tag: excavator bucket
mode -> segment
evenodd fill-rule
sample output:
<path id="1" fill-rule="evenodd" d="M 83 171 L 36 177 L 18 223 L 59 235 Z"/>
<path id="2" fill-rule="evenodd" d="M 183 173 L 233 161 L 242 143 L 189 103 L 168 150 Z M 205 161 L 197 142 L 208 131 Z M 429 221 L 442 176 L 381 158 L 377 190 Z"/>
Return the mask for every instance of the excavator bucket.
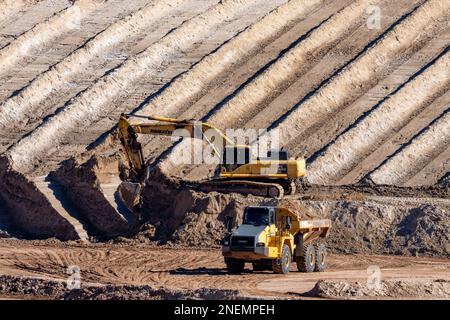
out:
<path id="1" fill-rule="evenodd" d="M 140 183 L 137 183 L 128 181 L 124 181 L 118 186 L 118 190 L 119 196 L 124 205 L 132 212 L 134 212 L 139 205 L 141 201 L 141 191 L 142 187 Z"/>

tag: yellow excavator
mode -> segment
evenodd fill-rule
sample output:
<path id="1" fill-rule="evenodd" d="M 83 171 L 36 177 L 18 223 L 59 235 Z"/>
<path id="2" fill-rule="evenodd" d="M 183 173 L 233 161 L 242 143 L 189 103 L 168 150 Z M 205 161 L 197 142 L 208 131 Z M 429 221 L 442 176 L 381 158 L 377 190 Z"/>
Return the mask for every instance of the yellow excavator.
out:
<path id="1" fill-rule="evenodd" d="M 182 129 L 187 137 L 202 139 L 208 143 L 212 151 L 220 160 L 214 177 L 199 183 L 196 187 L 197 191 L 206 192 L 215 191 L 225 193 L 240 193 L 246 195 L 253 195 L 274 198 L 279 198 L 286 194 L 295 194 L 295 179 L 305 176 L 305 159 L 290 159 L 286 150 L 270 150 L 265 158 L 252 159 L 250 146 L 236 144 L 221 131 L 210 124 L 194 120 L 181 120 L 152 116 L 128 115 L 122 113 L 118 125 L 118 134 L 128 159 L 130 166 L 137 177 L 142 177 L 146 167 L 141 145 L 138 140 L 138 134 L 172 136 L 178 130 Z M 150 122 L 130 123 L 130 117 L 145 119 Z"/>

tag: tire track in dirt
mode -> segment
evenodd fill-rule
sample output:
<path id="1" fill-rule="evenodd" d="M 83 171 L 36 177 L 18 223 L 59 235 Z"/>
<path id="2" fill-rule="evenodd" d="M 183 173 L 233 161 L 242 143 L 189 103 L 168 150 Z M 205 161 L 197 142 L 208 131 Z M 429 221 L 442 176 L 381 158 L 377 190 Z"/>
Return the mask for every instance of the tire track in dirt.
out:
<path id="1" fill-rule="evenodd" d="M 239 289 L 249 292 L 262 293 L 256 289 L 256 284 L 262 280 L 274 278 L 272 273 L 233 275 L 227 275 L 220 250 L 140 248 L 128 246 L 122 249 L 111 247 L 101 248 L 78 248 L 74 247 L 66 249 L 54 247 L 32 248 L 24 250 L 2 248 L 0 255 L 3 274 L 15 274 L 63 279 L 67 279 L 67 267 L 75 265 L 80 268 L 82 280 L 84 282 L 108 284 L 143 284 L 191 289 L 217 287 Z"/>
<path id="2" fill-rule="evenodd" d="M 66 58 L 41 75 L 15 95 L 0 105 L 0 131 L 3 148 L 14 143 L 17 139 L 33 129 L 38 125 L 39 121 L 55 111 L 60 106 L 58 97 L 65 99 L 63 103 L 86 87 L 89 83 L 86 78 L 91 77 L 91 73 L 102 75 L 125 59 L 104 59 L 111 53 L 118 55 L 117 51 L 119 48 L 121 56 L 129 56 L 139 42 L 141 33 L 152 31 L 158 27 L 154 24 L 167 14 L 178 15 L 187 1 L 182 1 L 177 5 L 171 4 L 164 1 L 155 1 L 108 27 Z M 74 82 L 81 82 L 85 85 L 80 88 Z M 169 30 L 170 25 L 164 25 L 164 31 Z M 66 89 L 67 83 L 71 83 L 70 88 Z M 11 123 L 15 123 L 15 127 L 11 127 Z M 49 106 L 48 100 L 52 102 Z"/>
<path id="3" fill-rule="evenodd" d="M 314 184 L 327 184 L 334 183 L 340 179 L 359 163 L 363 159 L 376 150 L 383 142 L 408 123 L 408 121 L 437 97 L 450 88 L 450 79 L 447 74 L 450 66 L 450 51 L 441 57 L 434 63 L 414 78 L 360 119 L 323 151 L 318 154 L 316 159 L 309 166 L 307 181 Z"/>
<path id="4" fill-rule="evenodd" d="M 293 265 L 290 274 L 284 277 L 286 281 L 280 285 L 280 276 L 269 272 L 250 272 L 251 266 L 247 264 L 245 273 L 238 275 L 230 275 L 226 273 L 220 249 L 180 248 L 143 247 L 110 245 L 97 245 L 89 246 L 57 244 L 22 243 L 18 244 L 3 242 L 0 246 L 0 268 L 4 274 L 39 277 L 66 280 L 68 276 L 67 267 L 73 264 L 80 267 L 82 283 L 109 284 L 118 285 L 127 284 L 190 289 L 205 288 L 235 289 L 248 294 L 284 297 L 290 291 L 301 293 L 308 291 L 319 279 L 362 280 L 368 266 L 373 265 L 379 266 L 388 278 L 399 279 L 413 276 L 418 279 L 435 279 L 444 276 L 450 265 L 443 259 L 394 256 L 353 254 L 349 255 L 330 254 L 327 273 L 298 273 Z"/>
<path id="5" fill-rule="evenodd" d="M 385 161 L 382 165 L 369 175 L 369 179 L 378 184 L 399 185 L 404 185 L 429 163 L 441 153 L 447 149 L 450 143 L 450 109 L 447 109 L 442 115 L 393 155 Z"/>
<path id="6" fill-rule="evenodd" d="M 373 86 L 390 72 L 397 61 L 410 57 L 416 49 L 422 47 L 441 30 L 446 22 L 445 17 L 450 13 L 450 5 L 439 1 L 432 0 L 426 2 L 404 18 L 363 53 L 354 61 L 325 83 L 315 92 L 310 96 L 303 100 L 289 112 L 274 123 L 270 129 L 278 129 L 280 133 L 280 140 L 284 142 L 284 146 L 291 149 L 310 132 L 314 132 L 318 123 L 322 122 L 349 105 Z"/>
<path id="7" fill-rule="evenodd" d="M 0 51 L 0 79 L 4 79 L 12 67 L 18 64 L 28 55 L 35 50 L 58 37 L 69 30 L 78 28 L 82 18 L 92 12 L 99 7 L 99 2 L 90 0 L 76 0 L 72 6 L 56 14 L 52 17 L 45 21 L 36 25 L 30 30 L 21 35 L 7 46 Z"/>
<path id="8" fill-rule="evenodd" d="M 246 1 L 228 0 L 220 3 L 196 17 L 185 22 L 179 27 L 135 57 L 127 60 L 119 67 L 99 80 L 91 87 L 73 99 L 59 112 L 50 118 L 29 135 L 18 142 L 8 152 L 14 164 L 22 169 L 29 168 L 35 163 L 39 156 L 43 155 L 56 146 L 70 133 L 87 127 L 104 117 L 111 111 L 110 102 L 115 99 L 123 92 L 135 85 L 138 79 L 159 71 L 162 66 L 182 52 L 190 49 L 195 42 L 206 36 L 210 30 L 219 27 L 228 19 L 232 18 L 254 3 L 254 1 Z M 48 141 L 53 141 L 53 146 L 48 145 Z"/>

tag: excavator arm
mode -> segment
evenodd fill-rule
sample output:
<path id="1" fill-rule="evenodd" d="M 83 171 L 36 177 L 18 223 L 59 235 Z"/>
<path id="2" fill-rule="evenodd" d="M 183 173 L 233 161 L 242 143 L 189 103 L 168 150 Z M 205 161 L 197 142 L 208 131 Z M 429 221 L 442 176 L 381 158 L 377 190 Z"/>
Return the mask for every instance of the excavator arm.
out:
<path id="1" fill-rule="evenodd" d="M 158 135 L 167 136 L 173 136 L 179 129 L 184 131 L 177 136 L 186 136 L 205 140 L 211 146 L 213 153 L 220 159 L 222 156 L 222 148 L 225 146 L 235 146 L 234 142 L 228 138 L 218 129 L 213 126 L 203 122 L 192 120 L 182 120 L 160 117 L 132 115 L 128 115 L 122 114 L 118 124 L 118 134 L 132 168 L 139 177 L 142 173 L 145 165 L 141 144 L 137 141 L 138 134 Z M 130 117 L 139 118 L 152 121 L 158 121 L 158 123 L 140 123 L 132 124 L 129 120 Z M 216 141 L 217 137 L 220 141 Z M 213 134 L 208 134 L 208 131 Z"/>

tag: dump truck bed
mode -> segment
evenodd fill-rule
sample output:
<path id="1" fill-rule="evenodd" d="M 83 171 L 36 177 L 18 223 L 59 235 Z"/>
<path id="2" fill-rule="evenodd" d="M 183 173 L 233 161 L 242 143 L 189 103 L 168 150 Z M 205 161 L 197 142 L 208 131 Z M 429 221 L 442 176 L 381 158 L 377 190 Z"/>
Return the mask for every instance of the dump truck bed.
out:
<path id="1" fill-rule="evenodd" d="M 299 225 L 298 228 L 300 232 L 304 232 L 315 231 L 320 229 L 328 231 L 331 226 L 331 220 L 327 219 L 322 219 L 320 220 L 303 220 L 299 221 Z"/>
<path id="2" fill-rule="evenodd" d="M 327 236 L 329 231 L 331 227 L 331 220 L 327 219 L 316 219 L 312 220 L 298 220 L 292 222 L 292 231 L 294 234 L 299 232 L 305 235 L 309 235 L 305 238 L 309 238 L 312 234 L 316 235 L 313 237 L 321 237 L 323 238 Z"/>
<path id="3" fill-rule="evenodd" d="M 331 226 L 331 219 L 302 219 L 301 212 L 297 212 L 291 209 L 281 207 L 277 209 L 277 220 L 282 221 L 282 216 L 290 216 L 292 225 L 290 231 L 292 234 L 296 234 L 299 232 L 305 234 L 310 234 L 314 233 L 315 236 L 326 237 Z"/>

